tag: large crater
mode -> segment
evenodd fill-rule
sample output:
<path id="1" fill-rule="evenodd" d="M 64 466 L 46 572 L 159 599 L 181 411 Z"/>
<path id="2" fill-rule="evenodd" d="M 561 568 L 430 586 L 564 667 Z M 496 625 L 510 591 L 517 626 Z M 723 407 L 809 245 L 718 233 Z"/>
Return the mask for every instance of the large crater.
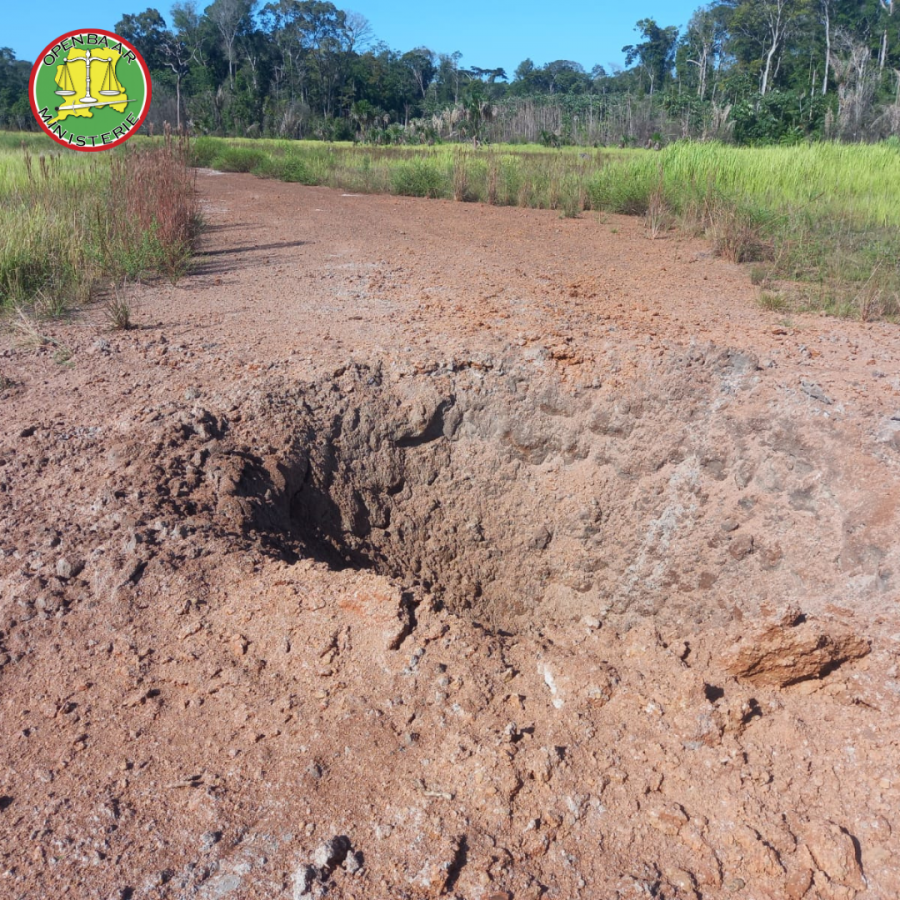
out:
<path id="1" fill-rule="evenodd" d="M 808 404 L 772 416 L 753 399 L 765 375 L 752 355 L 706 346 L 670 356 L 648 376 L 577 389 L 533 368 L 501 363 L 399 377 L 388 370 L 352 365 L 328 379 L 267 400 L 266 418 L 275 417 L 289 435 L 288 448 L 264 478 L 243 476 L 238 490 L 250 498 L 254 519 L 290 547 L 340 565 L 372 567 L 416 593 L 496 627 L 519 628 L 526 622 L 586 616 L 631 618 L 651 614 L 663 621 L 722 621 L 798 595 L 807 606 L 882 593 L 891 577 L 884 564 L 887 545 L 860 514 L 859 489 L 868 476 L 858 470 L 853 479 L 841 468 L 840 431 Z"/>

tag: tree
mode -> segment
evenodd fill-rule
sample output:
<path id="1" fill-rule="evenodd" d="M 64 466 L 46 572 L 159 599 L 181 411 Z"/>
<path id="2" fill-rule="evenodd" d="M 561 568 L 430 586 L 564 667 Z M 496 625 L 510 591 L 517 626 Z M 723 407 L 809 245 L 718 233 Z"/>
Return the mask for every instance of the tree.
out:
<path id="1" fill-rule="evenodd" d="M 751 143 L 801 140 L 827 133 L 866 140 L 895 133 L 900 125 L 900 0 L 702 0 L 682 32 L 645 17 L 636 24 L 636 40 L 623 48 L 628 68 L 612 64 L 587 70 L 576 60 L 557 59 L 539 64 L 525 58 L 510 75 L 501 67 L 462 66 L 461 53 L 440 53 L 421 45 L 398 50 L 374 41 L 370 21 L 327 0 L 202 0 L 176 0 L 167 22 L 155 8 L 123 16 L 116 29 L 137 45 L 149 64 L 157 88 L 151 116 L 222 133 L 337 136 L 364 135 L 373 140 L 419 138 L 430 128 L 437 133 L 536 138 L 541 131 L 566 139 L 612 142 L 645 138 L 652 134 L 717 137 Z M 0 59 L 0 125 L 30 120 L 18 97 L 27 96 L 27 66 L 8 54 Z M 10 116 L 15 102 L 24 117 Z"/>
<path id="2" fill-rule="evenodd" d="M 363 140 L 365 140 L 369 129 L 379 115 L 381 115 L 381 111 L 366 100 L 362 99 L 352 104 L 350 112 L 350 118 L 358 124 Z"/>
<path id="3" fill-rule="evenodd" d="M 879 55 L 879 69 L 884 69 L 888 51 L 888 27 L 886 22 L 882 30 L 882 37 Z M 892 17 L 894 12 L 895 4 L 895 0 L 879 0 L 879 4 L 888 17 Z"/>
<path id="4" fill-rule="evenodd" d="M 205 64 L 205 50 L 206 38 L 203 27 L 204 21 L 197 7 L 196 0 L 186 0 L 186 2 L 176 2 L 172 7 L 171 14 L 175 32 L 180 40 L 184 43 L 190 54 L 191 62 L 201 66 Z"/>
<path id="5" fill-rule="evenodd" d="M 740 64 L 759 74 L 759 94 L 765 96 L 777 79 L 785 52 L 791 49 L 789 41 L 799 33 L 804 22 L 808 20 L 810 11 L 809 0 L 729 0 L 724 6 L 730 9 L 727 20 L 730 33 L 729 47 Z"/>
<path id="6" fill-rule="evenodd" d="M 790 0 L 763 0 L 762 7 L 767 28 L 768 47 L 766 51 L 765 62 L 760 91 L 763 96 L 766 94 L 775 54 L 781 51 L 788 33 L 790 20 L 788 7 Z"/>
<path id="7" fill-rule="evenodd" d="M 574 93 L 580 93 L 586 90 L 590 83 L 590 79 L 583 67 L 579 63 L 569 60 L 556 60 L 549 63 L 544 67 L 549 79 L 551 93 L 569 94 Z"/>
<path id="8" fill-rule="evenodd" d="M 440 54 L 438 58 L 438 68 L 434 82 L 436 88 L 435 92 L 437 100 L 445 102 L 451 100 L 454 104 L 459 103 L 461 79 L 462 73 L 459 66 L 459 62 L 462 57 L 462 52 L 456 51 L 451 54 Z"/>
<path id="9" fill-rule="evenodd" d="M 176 96 L 176 127 L 180 129 L 181 125 L 182 99 L 182 83 L 184 78 L 190 71 L 191 63 L 202 64 L 202 51 L 203 39 L 200 23 L 200 17 L 194 0 L 174 4 L 172 11 L 173 21 L 176 31 L 163 31 L 159 44 L 159 57 L 163 65 L 171 71 L 175 80 Z"/>
<path id="10" fill-rule="evenodd" d="M 529 58 L 525 58 L 516 68 L 514 75 L 514 80 L 519 81 L 526 81 L 536 70 L 535 63 Z"/>
<path id="11" fill-rule="evenodd" d="M 544 70 L 536 66 L 530 58 L 526 58 L 515 69 L 511 91 L 513 95 L 524 96 L 549 90 L 549 84 Z"/>
<path id="12" fill-rule="evenodd" d="M 626 46 L 621 49 L 626 55 L 626 65 L 632 65 L 636 60 L 649 79 L 651 97 L 656 87 L 662 87 L 673 66 L 678 35 L 678 28 L 672 25 L 661 29 L 653 18 L 647 18 L 638 21 L 635 28 L 645 39 L 642 43 Z"/>
<path id="13" fill-rule="evenodd" d="M 189 71 L 191 55 L 187 45 L 171 32 L 167 32 L 161 46 L 161 55 L 165 61 L 165 65 L 174 75 L 176 87 L 176 126 L 180 131 L 181 123 L 181 88 L 182 80 Z"/>
<path id="14" fill-rule="evenodd" d="M 679 50 L 686 65 L 693 66 L 696 74 L 697 95 L 701 100 L 706 97 L 709 74 L 717 69 L 723 54 L 723 45 L 727 33 L 718 8 L 710 5 L 698 9 L 693 15 L 688 25 Z"/>
<path id="15" fill-rule="evenodd" d="M 431 50 L 425 47 L 420 47 L 406 53 L 401 57 L 401 61 L 409 70 L 414 80 L 422 99 L 426 97 L 427 90 L 436 74 L 435 55 Z"/>
<path id="16" fill-rule="evenodd" d="M 366 37 L 366 30 L 358 19 L 353 26 L 355 31 L 348 31 L 346 14 L 331 3 L 320 0 L 276 0 L 263 7 L 261 17 L 266 33 L 278 48 L 281 56 L 279 79 L 284 78 L 288 82 L 291 98 L 297 93 L 310 104 L 317 100 L 325 117 L 332 115 L 335 98 L 342 81 L 349 73 L 346 57 L 352 53 L 351 47 Z M 314 86 L 318 90 L 317 97 L 310 96 Z"/>
<path id="17" fill-rule="evenodd" d="M 824 28 L 825 38 L 825 57 L 824 72 L 822 86 L 822 96 L 827 93 L 829 73 L 831 66 L 831 59 L 832 37 L 831 26 L 832 18 L 833 0 L 820 0 L 820 6 Z"/>
<path id="18" fill-rule="evenodd" d="M 17 129 L 33 128 L 35 123 L 31 114 L 28 96 L 28 88 L 31 65 L 25 61 L 17 60 L 15 54 L 11 49 L 0 47 L 0 125 Z"/>
<path id="19" fill-rule="evenodd" d="M 163 68 L 165 64 L 162 50 L 162 46 L 166 38 L 166 22 L 158 10 L 154 8 L 149 8 L 140 13 L 134 14 L 125 14 L 115 27 L 115 33 L 126 39 L 136 47 L 152 72 Z"/>
<path id="20" fill-rule="evenodd" d="M 374 36 L 374 32 L 368 19 L 360 13 L 347 11 L 345 20 L 346 49 L 348 53 L 354 53 L 367 49 Z"/>
<path id="21" fill-rule="evenodd" d="M 235 44 L 238 34 L 243 30 L 249 27 L 252 9 L 254 4 L 253 0 L 216 0 L 206 9 L 205 13 L 218 30 L 228 63 L 229 77 L 229 84 L 233 89 L 234 81 Z"/>

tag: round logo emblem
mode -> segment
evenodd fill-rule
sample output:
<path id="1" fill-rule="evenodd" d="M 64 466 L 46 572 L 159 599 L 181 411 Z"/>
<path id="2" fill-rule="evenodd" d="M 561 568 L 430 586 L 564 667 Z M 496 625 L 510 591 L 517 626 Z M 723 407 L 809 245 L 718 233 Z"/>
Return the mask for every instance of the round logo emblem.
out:
<path id="1" fill-rule="evenodd" d="M 152 92 L 150 74 L 145 61 L 132 45 L 113 33 L 96 28 L 68 32 L 48 45 L 34 64 L 30 80 L 29 94 L 32 110 L 43 131 L 60 144 L 82 151 L 102 151 L 121 144 L 137 131 L 149 109 Z"/>

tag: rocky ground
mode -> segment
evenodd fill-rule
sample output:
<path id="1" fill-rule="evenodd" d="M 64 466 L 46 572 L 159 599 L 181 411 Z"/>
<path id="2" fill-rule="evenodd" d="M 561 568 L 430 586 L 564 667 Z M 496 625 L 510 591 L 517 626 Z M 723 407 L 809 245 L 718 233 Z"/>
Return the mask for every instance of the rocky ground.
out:
<path id="1" fill-rule="evenodd" d="M 3 898 L 458 898 L 465 900 L 637 898 L 892 898 L 900 884 L 900 780 L 896 765 L 900 715 L 897 512 L 900 487 L 900 332 L 894 327 L 761 311 L 745 270 L 712 258 L 705 244 L 673 235 L 650 241 L 638 220 L 367 196 L 203 172 L 197 177 L 208 227 L 194 272 L 178 284 L 135 291 L 137 330 L 113 333 L 98 306 L 33 334 L 7 333 L 0 344 L 0 890 Z"/>

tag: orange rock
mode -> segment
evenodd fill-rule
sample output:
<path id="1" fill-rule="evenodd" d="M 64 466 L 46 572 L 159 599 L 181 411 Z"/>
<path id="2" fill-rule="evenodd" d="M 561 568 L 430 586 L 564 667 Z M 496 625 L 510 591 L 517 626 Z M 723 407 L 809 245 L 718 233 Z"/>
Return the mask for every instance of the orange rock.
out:
<path id="1" fill-rule="evenodd" d="M 784 686 L 807 679 L 821 677 L 844 662 L 862 657 L 870 652 L 869 642 L 841 626 L 808 621 L 802 621 L 794 626 L 783 621 L 746 636 L 734 647 L 725 653 L 722 660 L 725 669 L 734 676 L 762 686 Z"/>

